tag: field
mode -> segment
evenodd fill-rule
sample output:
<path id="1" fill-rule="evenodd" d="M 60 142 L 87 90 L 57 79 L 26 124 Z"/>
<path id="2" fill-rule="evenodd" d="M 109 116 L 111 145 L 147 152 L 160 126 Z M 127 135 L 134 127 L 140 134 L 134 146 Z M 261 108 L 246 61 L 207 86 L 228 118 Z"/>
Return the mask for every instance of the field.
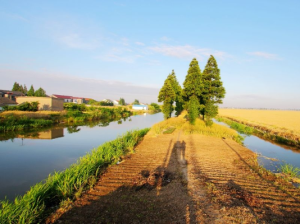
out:
<path id="1" fill-rule="evenodd" d="M 261 130 L 269 132 L 272 134 L 294 140 L 299 142 L 300 136 L 300 111 L 291 111 L 269 110 L 260 110 L 238 109 L 219 109 L 219 116 L 230 118 L 240 122 L 257 128 Z"/>

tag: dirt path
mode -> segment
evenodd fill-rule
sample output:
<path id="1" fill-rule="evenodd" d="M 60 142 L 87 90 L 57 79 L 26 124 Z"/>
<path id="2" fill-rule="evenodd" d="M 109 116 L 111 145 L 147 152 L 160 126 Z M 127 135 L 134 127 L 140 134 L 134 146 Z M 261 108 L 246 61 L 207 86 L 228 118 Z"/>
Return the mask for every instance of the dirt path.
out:
<path id="1" fill-rule="evenodd" d="M 51 219 L 57 223 L 257 223 L 299 223 L 300 213 L 299 190 L 282 189 L 273 181 L 268 180 L 258 173 L 251 171 L 249 158 L 253 157 L 253 153 L 247 149 L 230 140 L 198 135 L 184 135 L 177 131 L 172 134 L 155 137 L 147 136 L 136 149 L 136 153 L 127 158 L 118 165 L 110 167 L 94 188 L 85 194 L 78 200 L 74 204 L 70 210 L 62 214 L 59 211 L 46 222 L 50 223 Z"/>

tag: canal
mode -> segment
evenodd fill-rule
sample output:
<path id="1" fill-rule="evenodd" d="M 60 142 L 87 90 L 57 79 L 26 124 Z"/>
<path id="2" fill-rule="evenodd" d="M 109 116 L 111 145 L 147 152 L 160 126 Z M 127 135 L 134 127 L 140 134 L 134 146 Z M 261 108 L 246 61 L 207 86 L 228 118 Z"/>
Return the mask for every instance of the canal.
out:
<path id="1" fill-rule="evenodd" d="M 79 158 L 105 142 L 116 139 L 117 137 L 130 130 L 139 129 L 150 127 L 154 124 L 163 120 L 163 113 L 159 113 L 151 115 L 139 115 L 117 121 L 96 124 L 83 126 L 65 127 L 57 127 L 46 130 L 30 135 L 21 135 L 16 138 L 0 141 L 0 200 L 6 198 L 12 200 L 18 195 L 22 195 L 27 191 L 35 184 L 45 179 L 51 173 L 55 171 L 62 171 L 78 160 Z"/>

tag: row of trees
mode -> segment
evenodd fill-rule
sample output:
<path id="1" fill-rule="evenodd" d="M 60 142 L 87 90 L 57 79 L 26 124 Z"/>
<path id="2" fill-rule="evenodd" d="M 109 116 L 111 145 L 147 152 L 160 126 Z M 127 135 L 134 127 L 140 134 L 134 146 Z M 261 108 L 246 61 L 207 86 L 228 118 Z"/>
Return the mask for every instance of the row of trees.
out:
<path id="1" fill-rule="evenodd" d="M 220 73 L 217 63 L 214 57 L 211 55 L 207 63 L 203 72 L 201 72 L 198 62 L 195 58 L 191 61 L 182 89 L 176 78 L 174 70 L 169 75 L 165 81 L 163 86 L 159 92 L 158 101 L 163 103 L 162 111 L 163 111 L 165 119 L 170 118 L 173 111 L 174 110 L 173 105 L 175 103 L 175 107 L 176 115 L 178 116 L 184 108 L 188 113 L 188 117 L 191 124 L 195 124 L 195 120 L 201 114 L 207 125 L 212 125 L 212 118 L 218 114 L 218 104 L 222 104 L 222 100 L 225 96 L 225 89 L 221 80 Z"/>
<path id="2" fill-rule="evenodd" d="M 40 88 L 35 91 L 33 86 L 32 84 L 30 88 L 28 91 L 26 85 L 24 84 L 23 86 L 16 82 L 15 82 L 13 86 L 12 91 L 18 91 L 23 93 L 28 96 L 45 97 L 46 95 L 46 91 L 42 88 Z"/>

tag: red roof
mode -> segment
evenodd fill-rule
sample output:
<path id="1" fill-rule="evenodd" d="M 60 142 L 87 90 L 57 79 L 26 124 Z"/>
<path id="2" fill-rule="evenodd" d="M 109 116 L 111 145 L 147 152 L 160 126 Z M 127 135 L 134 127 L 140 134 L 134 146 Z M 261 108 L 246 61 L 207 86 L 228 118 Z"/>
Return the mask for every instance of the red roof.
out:
<path id="1" fill-rule="evenodd" d="M 72 99 L 72 96 L 68 96 L 62 95 L 52 94 L 53 96 L 57 98 L 68 99 Z"/>

